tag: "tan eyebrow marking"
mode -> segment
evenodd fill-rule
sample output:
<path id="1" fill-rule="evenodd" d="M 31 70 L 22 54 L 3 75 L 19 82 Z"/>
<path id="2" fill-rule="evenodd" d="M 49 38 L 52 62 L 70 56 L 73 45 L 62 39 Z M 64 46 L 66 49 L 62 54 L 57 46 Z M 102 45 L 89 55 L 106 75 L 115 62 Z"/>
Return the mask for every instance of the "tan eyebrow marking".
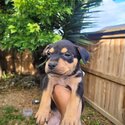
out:
<path id="1" fill-rule="evenodd" d="M 64 48 L 61 49 L 61 53 L 64 53 L 68 51 L 68 49 L 64 47 Z"/>
<path id="2" fill-rule="evenodd" d="M 54 48 L 52 48 L 48 51 L 51 53 L 53 53 L 55 51 Z"/>

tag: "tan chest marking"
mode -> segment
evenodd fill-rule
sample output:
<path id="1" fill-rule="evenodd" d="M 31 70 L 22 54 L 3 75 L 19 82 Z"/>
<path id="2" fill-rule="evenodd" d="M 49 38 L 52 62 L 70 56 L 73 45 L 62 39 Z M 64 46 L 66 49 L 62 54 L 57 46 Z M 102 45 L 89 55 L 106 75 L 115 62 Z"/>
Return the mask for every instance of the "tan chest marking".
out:
<path id="1" fill-rule="evenodd" d="M 50 78 L 52 82 L 52 84 L 55 84 L 53 85 L 57 84 L 65 86 L 69 85 L 67 86 L 72 87 L 70 88 L 74 91 L 76 91 L 79 83 L 81 82 L 82 78 L 81 77 L 77 77 L 71 76 L 73 77 L 66 77 L 68 78 L 63 77 L 59 78 L 61 77 L 52 77 Z"/>

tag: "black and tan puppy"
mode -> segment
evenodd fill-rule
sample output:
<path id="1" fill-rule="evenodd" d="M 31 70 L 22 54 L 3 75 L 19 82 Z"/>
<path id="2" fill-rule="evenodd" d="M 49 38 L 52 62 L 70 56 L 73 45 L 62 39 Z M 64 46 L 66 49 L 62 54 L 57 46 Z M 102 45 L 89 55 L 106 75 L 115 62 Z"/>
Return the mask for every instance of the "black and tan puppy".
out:
<path id="1" fill-rule="evenodd" d="M 41 101 L 38 112 L 36 113 L 37 123 L 43 124 L 44 125 L 45 123 L 48 119 L 50 110 L 51 110 L 52 95 L 53 89 L 56 84 L 59 84 L 64 86 L 68 88 L 70 88 L 71 92 L 70 98 L 66 110 L 64 117 L 62 119 L 59 124 L 62 125 L 81 125 L 81 123 L 80 118 L 83 106 L 83 81 L 83 73 L 81 69 L 80 68 L 80 60 L 81 58 L 85 64 L 87 62 L 89 58 L 89 54 L 86 49 L 85 49 L 81 47 L 77 46 L 71 42 L 67 40 L 62 40 L 54 44 L 48 45 L 45 49 L 43 53 L 45 55 L 47 55 L 47 59 L 48 57 L 45 67 L 45 71 L 47 75 L 47 76 L 44 81 L 45 81 L 43 89 Z"/>

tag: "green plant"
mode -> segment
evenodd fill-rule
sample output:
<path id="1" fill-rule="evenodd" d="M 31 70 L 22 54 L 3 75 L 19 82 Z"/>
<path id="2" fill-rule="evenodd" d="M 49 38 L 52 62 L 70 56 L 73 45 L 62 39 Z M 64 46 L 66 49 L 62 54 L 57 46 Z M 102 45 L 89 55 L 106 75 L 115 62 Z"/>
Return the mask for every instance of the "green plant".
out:
<path id="1" fill-rule="evenodd" d="M 71 14 L 70 13 L 70 8 L 66 6 L 63 4 L 59 9 L 58 7 L 60 3 L 59 0 L 47 0 L 49 1 L 41 0 L 16 0 L 9 0 L 11 3 L 13 8 L 12 9 L 11 14 L 9 10 L 5 12 L 6 11 L 1 10 L 0 13 L 0 14 L 2 17 L 0 24 L 1 34 L 0 36 L 1 40 L 2 49 L 8 49 L 15 48 L 20 51 L 27 49 L 31 50 L 31 51 L 35 49 L 39 46 L 44 46 L 48 44 L 49 43 L 51 43 L 61 39 L 61 36 L 53 32 L 53 28 L 52 23 L 53 19 L 52 19 L 54 16 L 59 14 L 60 16 L 61 17 L 63 13 Z"/>
<path id="2" fill-rule="evenodd" d="M 94 13 L 96 12 L 90 11 L 90 9 L 96 6 L 103 0 L 49 0 L 2 0 L 0 3 L 1 4 L 0 11 L 0 39 L 1 49 L 17 49 L 18 51 L 22 51 L 26 49 L 28 49 L 31 51 L 35 50 L 36 48 L 40 46 L 44 46 L 50 43 L 52 43 L 59 40 L 63 38 L 65 38 L 77 43 L 86 43 L 85 39 L 85 35 L 81 33 L 81 29 L 82 29 L 86 28 L 92 24 L 91 20 L 91 16 L 86 14 Z"/>
<path id="3" fill-rule="evenodd" d="M 20 125 L 34 125 L 35 124 L 35 120 L 33 116 L 32 116 L 28 118 L 25 117 L 20 113 L 21 112 L 14 107 L 12 106 L 6 106 L 1 108 L 0 109 L 0 125 L 17 125 L 15 124 Z"/>
<path id="4" fill-rule="evenodd" d="M 71 1 L 67 3 L 74 9 L 72 9 L 72 13 L 71 15 L 67 15 L 65 19 L 65 23 L 63 25 L 64 36 L 63 37 L 72 41 L 78 44 L 91 44 L 91 43 L 87 38 L 87 33 L 86 36 L 84 32 L 81 32 L 81 30 L 85 30 L 84 29 L 92 27 L 92 26 L 95 22 L 94 21 L 94 17 L 91 15 L 100 11 L 94 11 L 93 8 L 96 8 L 94 7 L 99 6 L 102 0 L 75 0 L 73 1 L 71 3 Z"/>
<path id="5" fill-rule="evenodd" d="M 12 77 L 14 76 L 14 74 L 8 73 L 8 74 L 4 72 L 3 72 L 1 77 L 3 80 L 7 80 Z"/>
<path id="6" fill-rule="evenodd" d="M 20 113 L 19 115 L 19 111 L 13 107 L 11 106 L 6 106 L 1 109 L 0 121 L 0 125 L 5 125 L 9 124 L 12 120 L 18 120 L 19 122 L 25 119 L 24 118 Z"/>

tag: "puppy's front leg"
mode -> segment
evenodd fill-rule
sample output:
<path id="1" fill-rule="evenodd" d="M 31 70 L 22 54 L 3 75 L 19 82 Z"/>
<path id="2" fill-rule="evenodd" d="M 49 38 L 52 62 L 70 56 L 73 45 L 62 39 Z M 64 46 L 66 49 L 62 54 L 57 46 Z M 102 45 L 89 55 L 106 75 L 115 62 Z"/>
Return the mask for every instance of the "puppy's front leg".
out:
<path id="1" fill-rule="evenodd" d="M 78 83 L 72 84 L 72 89 L 70 98 L 68 103 L 64 117 L 61 123 L 61 125 L 81 125 L 81 120 L 80 120 L 82 108 L 82 99 L 81 99 L 83 92 L 83 87 L 80 88 L 79 85 L 81 84 L 82 86 L 82 82 L 80 83 Z M 82 89 L 79 91 L 81 91 L 81 95 L 78 94 L 78 89 Z M 75 83 L 75 80 L 74 81 Z"/>
<path id="2" fill-rule="evenodd" d="M 43 91 L 40 104 L 38 111 L 35 116 L 36 119 L 37 117 L 37 123 L 40 124 L 44 124 L 48 119 L 50 110 L 51 100 L 52 91 L 53 89 L 53 85 L 49 79 L 48 83 L 47 88 L 43 90 Z"/>
<path id="3" fill-rule="evenodd" d="M 74 92 L 73 94 L 72 92 L 71 97 L 69 101 L 68 106 L 67 106 L 65 114 L 63 119 L 61 125 L 81 125 L 80 117 L 81 115 L 82 102 L 79 98 L 79 97 L 76 96 Z"/>

